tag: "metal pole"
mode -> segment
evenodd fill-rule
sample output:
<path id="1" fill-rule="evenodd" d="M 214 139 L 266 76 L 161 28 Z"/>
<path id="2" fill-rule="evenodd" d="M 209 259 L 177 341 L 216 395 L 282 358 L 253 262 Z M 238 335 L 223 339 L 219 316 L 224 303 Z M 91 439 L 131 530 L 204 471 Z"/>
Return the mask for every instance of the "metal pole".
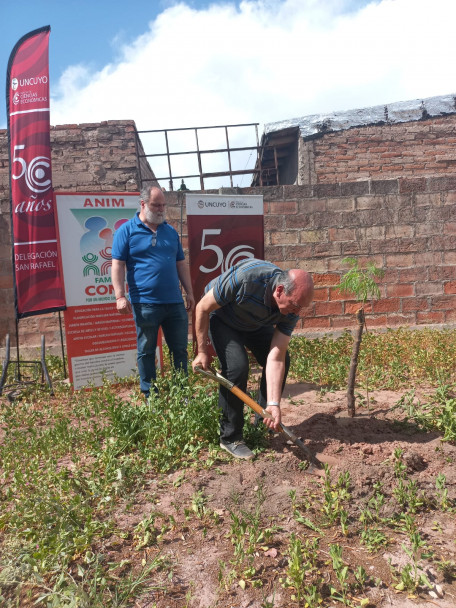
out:
<path id="1" fill-rule="evenodd" d="M 63 372 L 64 380 L 67 376 L 66 371 L 65 354 L 64 345 L 63 334 L 63 330 L 61 317 L 61 313 L 62 312 L 58 311 L 59 322 L 60 334 L 61 347 L 62 355 Z"/>
<path id="2" fill-rule="evenodd" d="M 171 166 L 169 148 L 167 132 L 166 129 L 164 132 L 165 136 L 167 155 L 168 164 L 169 176 L 169 186 L 171 191 L 173 191 L 173 184 Z"/>
<path id="3" fill-rule="evenodd" d="M 231 187 L 233 187 L 232 170 L 230 152 L 229 142 L 228 133 L 228 128 L 229 127 L 225 126 L 225 131 L 227 147 L 228 161 L 229 165 L 230 179 L 230 183 Z"/>
<path id="4" fill-rule="evenodd" d="M 259 171 L 259 183 L 260 187 L 264 187 L 263 186 L 262 163 L 261 162 L 262 150 L 260 150 L 258 135 L 258 128 L 256 124 L 255 125 L 256 138 L 257 150 L 257 164 Z"/>
<path id="5" fill-rule="evenodd" d="M 141 164 L 141 160 L 139 157 L 139 144 L 138 146 L 139 139 L 139 135 L 137 130 L 135 126 L 135 148 L 137 165 L 139 170 L 139 182 L 140 190 L 142 190 L 142 177 Z M 59 321 L 60 319 L 60 312 L 59 314 Z"/>
<path id="6" fill-rule="evenodd" d="M 198 133 L 197 134 L 198 129 L 196 127 L 195 130 L 195 134 L 197 150 L 197 156 L 198 164 L 200 179 L 200 189 L 204 191 L 204 181 L 202 175 L 202 169 L 201 156 L 199 148 Z"/>
<path id="7" fill-rule="evenodd" d="M 19 343 L 18 317 L 17 319 L 17 316 L 15 321 L 16 341 L 16 351 L 17 355 L 16 368 L 16 381 L 20 382 L 21 380 L 20 364 Z"/>

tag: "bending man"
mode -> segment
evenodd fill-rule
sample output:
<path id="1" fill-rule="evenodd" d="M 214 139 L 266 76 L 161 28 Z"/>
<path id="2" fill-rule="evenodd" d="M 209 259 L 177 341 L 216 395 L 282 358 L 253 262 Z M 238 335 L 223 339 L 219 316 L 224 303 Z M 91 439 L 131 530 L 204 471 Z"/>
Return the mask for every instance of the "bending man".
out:
<path id="1" fill-rule="evenodd" d="M 207 339 L 209 334 L 220 363 L 222 375 L 244 391 L 246 390 L 249 370 L 247 347 L 263 369 L 260 387 L 259 404 L 274 417 L 263 421 L 272 430 L 278 430 L 281 421 L 280 402 L 289 367 L 288 345 L 301 311 L 311 303 L 313 296 L 313 282 L 310 273 L 299 269 L 284 271 L 271 263 L 256 259 L 248 259 L 236 264 L 206 286 L 205 293 L 196 308 L 195 325 L 198 353 L 192 364 L 193 368 L 200 366 L 207 370 L 210 364 L 210 357 L 207 350 Z M 219 390 L 219 405 L 221 410 L 220 439 L 221 447 L 237 458 L 251 459 L 253 454 L 243 441 L 244 403 L 222 385 Z"/>

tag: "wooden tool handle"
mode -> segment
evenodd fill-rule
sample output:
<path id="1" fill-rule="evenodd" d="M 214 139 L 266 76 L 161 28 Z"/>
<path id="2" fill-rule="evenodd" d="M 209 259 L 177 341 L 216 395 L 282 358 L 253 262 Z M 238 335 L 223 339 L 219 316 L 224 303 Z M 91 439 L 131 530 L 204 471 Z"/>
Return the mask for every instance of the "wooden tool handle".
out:
<path id="1" fill-rule="evenodd" d="M 264 409 L 248 395 L 246 393 L 236 386 L 231 386 L 233 387 L 229 390 L 247 405 L 260 415 L 265 418 L 274 418 L 271 414 Z"/>

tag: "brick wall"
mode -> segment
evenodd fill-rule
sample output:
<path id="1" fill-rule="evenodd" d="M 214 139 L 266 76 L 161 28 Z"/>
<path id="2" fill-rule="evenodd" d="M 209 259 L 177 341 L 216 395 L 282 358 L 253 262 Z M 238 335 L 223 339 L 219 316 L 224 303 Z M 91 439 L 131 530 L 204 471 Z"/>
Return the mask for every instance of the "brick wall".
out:
<path id="1" fill-rule="evenodd" d="M 336 332 L 356 325 L 355 314 L 360 305 L 337 290 L 341 275 L 349 269 L 342 261 L 349 256 L 358 258 L 361 264 L 370 261 L 386 272 L 380 283 L 381 299 L 368 306 L 367 322 L 371 328 L 430 325 L 453 325 L 456 321 L 456 179 L 432 178 L 373 180 L 332 185 L 327 196 L 323 195 L 324 186 L 286 186 L 242 189 L 242 194 L 262 194 L 264 198 L 265 230 L 265 258 L 283 268 L 301 268 L 312 272 L 316 288 L 314 301 L 307 316 L 299 323 L 298 330 L 309 334 L 323 331 Z M 183 244 L 187 247 L 185 213 L 182 228 L 180 224 L 181 208 L 185 210 L 184 195 L 180 193 L 167 193 L 168 218 L 183 234 Z"/>
<path id="2" fill-rule="evenodd" d="M 301 160 L 300 174 L 304 183 L 330 183 L 349 182 L 370 179 L 388 179 L 408 177 L 456 175 L 456 114 L 449 114 L 428 119 L 407 122 L 359 127 L 326 133 L 318 137 L 304 142 Z M 309 154 L 312 158 L 314 175 L 311 182 L 309 175 Z"/>
<path id="3" fill-rule="evenodd" d="M 263 189 L 265 201 L 265 257 L 285 268 L 299 267 L 312 272 L 316 288 L 315 299 L 309 314 L 300 324 L 301 331 L 337 331 L 355 324 L 354 313 L 359 305 L 341 294 L 337 287 L 341 276 L 349 267 L 341 262 L 345 257 L 352 256 L 363 262 L 369 261 L 386 271 L 381 283 L 381 300 L 374 302 L 368 316 L 368 322 L 371 327 L 393 327 L 401 325 L 452 324 L 456 321 L 456 180 L 444 178 L 418 179 L 356 182 L 343 184 L 343 194 L 327 196 L 309 195 L 307 187 L 288 186 L 272 189 Z"/>
<path id="4" fill-rule="evenodd" d="M 265 207 L 265 258 L 284 268 L 300 267 L 312 272 L 317 289 L 309 314 L 299 325 L 298 330 L 304 332 L 337 331 L 354 325 L 355 303 L 340 294 L 337 288 L 341 274 L 348 269 L 341 262 L 348 255 L 367 260 L 386 270 L 381 286 L 382 299 L 374 304 L 368 318 L 370 327 L 394 327 L 400 325 L 454 324 L 456 319 L 456 176 L 450 172 L 417 177 L 403 169 L 399 178 L 330 182 L 328 177 L 313 185 L 241 189 L 243 194 L 263 194 Z M 97 125 L 76 125 L 57 127 L 52 130 L 54 188 L 59 190 L 78 191 L 137 190 L 140 185 L 134 150 L 134 123 L 130 121 L 114 121 Z M 14 319 L 7 178 L 6 135 L 4 131 L 0 136 L 1 169 L 0 174 L 0 254 L 2 261 L 0 275 L 2 314 L 0 325 L 0 345 L 4 346 L 4 333 L 14 333 Z M 54 314 L 38 316 L 19 321 L 21 345 L 38 347 L 42 332 L 46 337 L 46 343 L 59 353 L 58 317 Z M 166 192 L 169 220 L 183 235 L 183 245 L 187 247 L 184 193 Z M 420 128 L 427 124 L 431 136 L 441 119 L 420 122 Z M 422 132 L 422 145 L 427 146 Z M 349 134 L 338 133 L 339 138 Z"/>
<path id="5" fill-rule="evenodd" d="M 54 189 L 58 191 L 78 192 L 137 191 L 140 184 L 134 121 L 108 121 L 94 124 L 66 125 L 51 127 L 52 164 Z M 2 311 L 0 319 L 0 346 L 4 346 L 5 336 L 9 332 L 13 341 L 15 330 L 14 294 L 11 255 L 11 245 L 7 132 L 3 129 L 0 133 L 0 304 Z M 60 338 L 57 312 L 50 315 L 39 315 L 20 320 L 19 325 L 20 344 L 26 347 L 39 347 L 42 333 L 48 345 L 58 345 Z M 154 179 L 154 175 L 147 163 L 143 160 L 141 166 L 141 179 Z M 140 145 L 139 153 L 144 153 Z M 58 351 L 58 346 L 54 350 Z"/>

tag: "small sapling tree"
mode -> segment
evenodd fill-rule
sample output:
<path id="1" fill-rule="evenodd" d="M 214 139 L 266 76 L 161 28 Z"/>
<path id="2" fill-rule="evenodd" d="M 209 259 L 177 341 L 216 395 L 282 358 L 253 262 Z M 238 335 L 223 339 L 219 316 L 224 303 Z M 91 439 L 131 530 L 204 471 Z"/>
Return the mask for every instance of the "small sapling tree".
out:
<path id="1" fill-rule="evenodd" d="M 339 290 L 343 293 L 354 296 L 361 305 L 356 314 L 358 326 L 355 336 L 353 345 L 348 379 L 347 396 L 348 415 L 353 418 L 355 414 L 355 397 L 354 392 L 359 353 L 361 344 L 363 331 L 365 327 L 365 307 L 367 302 L 380 298 L 380 290 L 375 280 L 384 276 L 384 271 L 378 268 L 371 262 L 367 263 L 366 268 L 360 268 L 358 260 L 347 256 L 342 262 L 349 265 L 350 269 L 342 276 L 339 286 Z"/>

